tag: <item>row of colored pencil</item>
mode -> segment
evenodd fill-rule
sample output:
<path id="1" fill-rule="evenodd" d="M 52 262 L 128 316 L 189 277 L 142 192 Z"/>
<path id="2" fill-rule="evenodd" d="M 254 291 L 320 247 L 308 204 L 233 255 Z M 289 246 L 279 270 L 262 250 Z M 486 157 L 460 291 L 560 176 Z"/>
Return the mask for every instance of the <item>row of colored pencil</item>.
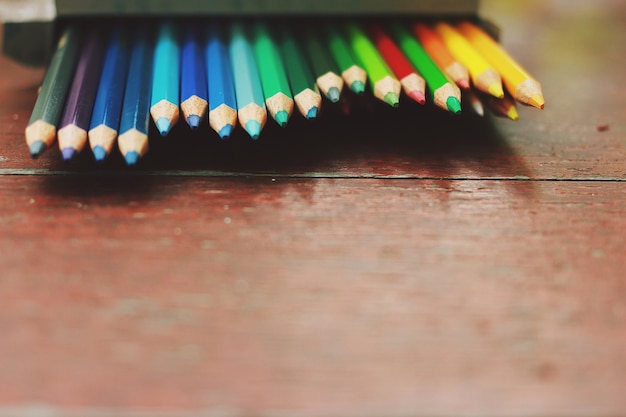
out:
<path id="1" fill-rule="evenodd" d="M 137 22 L 131 29 L 125 22 L 106 27 L 69 25 L 63 32 L 48 68 L 25 133 L 31 156 L 38 157 L 57 140 L 63 159 L 70 161 L 89 144 L 96 160 L 103 161 L 117 147 L 129 165 L 136 164 L 148 150 L 150 122 L 165 137 L 181 117 L 194 130 L 206 119 L 221 138 L 228 138 L 239 125 L 254 139 L 259 138 L 269 115 L 280 127 L 287 124 L 295 109 L 308 120 L 316 118 L 324 100 L 339 102 L 345 86 L 357 94 L 370 94 L 392 107 L 398 107 L 402 96 L 422 104 L 429 102 L 448 112 L 461 113 L 462 99 L 481 115 L 485 104 L 497 114 L 517 119 L 516 102 L 543 109 L 544 101 L 540 84 L 493 39 L 472 21 L 448 22 L 327 22 L 318 27 L 303 23 L 295 29 L 287 24 L 260 21 L 189 23 L 165 22 Z"/>

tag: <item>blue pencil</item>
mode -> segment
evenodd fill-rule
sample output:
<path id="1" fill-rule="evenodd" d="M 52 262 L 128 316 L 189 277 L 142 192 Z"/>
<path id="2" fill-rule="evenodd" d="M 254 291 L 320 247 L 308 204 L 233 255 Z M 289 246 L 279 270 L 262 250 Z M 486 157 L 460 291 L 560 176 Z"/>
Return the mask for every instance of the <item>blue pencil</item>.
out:
<path id="1" fill-rule="evenodd" d="M 231 27 L 231 38 L 229 47 L 231 66 L 233 68 L 238 115 L 239 122 L 253 139 L 258 139 L 267 119 L 267 111 L 265 105 L 265 100 L 259 73 L 251 45 L 245 34 L 243 26 L 239 23 L 234 23 Z"/>
<path id="2" fill-rule="evenodd" d="M 158 130 L 162 136 L 166 136 L 172 127 L 177 123 L 179 116 L 180 84 L 180 48 L 177 30 L 175 26 L 169 22 L 165 22 L 160 25 L 154 50 L 152 93 L 150 112 Z"/>
<path id="3" fill-rule="evenodd" d="M 198 128 L 207 110 L 207 85 L 206 72 L 204 68 L 204 62 L 201 48 L 197 38 L 197 28 L 191 24 L 186 30 L 182 51 L 181 62 L 181 85 L 180 108 L 187 123 L 194 130 Z"/>
<path id="4" fill-rule="evenodd" d="M 142 26 L 138 29 L 133 43 L 130 63 L 121 116 L 118 142 L 118 146 L 128 165 L 135 165 L 138 161 L 148 150 L 148 138 L 150 118 L 150 100 L 152 80 L 152 47 L 146 27 Z"/>
<path id="5" fill-rule="evenodd" d="M 122 105 L 130 58 L 128 40 L 126 34 L 122 31 L 121 26 L 117 26 L 113 30 L 109 39 L 99 84 L 98 91 L 92 114 L 90 128 L 88 133 L 89 143 L 96 161 L 102 161 L 110 154 L 118 134 Z"/>
<path id="6" fill-rule="evenodd" d="M 64 161 L 69 161 L 73 159 L 80 153 L 87 143 L 87 132 L 89 128 L 93 108 L 96 96 L 105 51 L 100 28 L 94 27 L 89 30 L 81 48 L 79 60 L 60 121 L 58 133 L 58 144 Z"/>
<path id="7" fill-rule="evenodd" d="M 223 38 L 220 27 L 215 23 L 209 25 L 206 49 L 206 65 L 208 84 L 209 106 L 209 123 L 212 129 L 216 131 L 222 139 L 228 138 L 231 134 L 237 123 L 237 106 L 233 76 L 227 46 Z"/>

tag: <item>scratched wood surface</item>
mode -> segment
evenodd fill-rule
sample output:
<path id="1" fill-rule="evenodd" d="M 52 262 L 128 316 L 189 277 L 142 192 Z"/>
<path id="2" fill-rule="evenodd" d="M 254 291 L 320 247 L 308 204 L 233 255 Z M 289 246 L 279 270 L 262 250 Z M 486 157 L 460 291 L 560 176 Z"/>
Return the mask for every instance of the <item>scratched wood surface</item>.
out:
<path id="1" fill-rule="evenodd" d="M 118 157 L 97 168 L 86 155 L 74 165 L 63 164 L 54 149 L 38 160 L 30 160 L 22 136 L 42 73 L 0 58 L 0 414 L 6 416 L 360 416 L 626 416 L 626 165 L 624 161 L 626 92 L 621 83 L 626 39 L 626 6 L 620 1 L 483 2 L 484 14 L 503 26 L 502 42 L 543 82 L 548 104 L 543 112 L 523 107 L 517 124 L 499 119 L 451 118 L 442 113 L 409 107 L 372 121 L 365 106 L 355 107 L 349 119 L 340 118 L 332 108 L 313 127 L 296 120 L 286 131 L 270 125 L 259 143 L 251 143 L 242 136 L 221 144 L 207 129 L 194 136 L 179 128 L 171 141 L 156 141 L 140 169 L 126 170 Z"/>

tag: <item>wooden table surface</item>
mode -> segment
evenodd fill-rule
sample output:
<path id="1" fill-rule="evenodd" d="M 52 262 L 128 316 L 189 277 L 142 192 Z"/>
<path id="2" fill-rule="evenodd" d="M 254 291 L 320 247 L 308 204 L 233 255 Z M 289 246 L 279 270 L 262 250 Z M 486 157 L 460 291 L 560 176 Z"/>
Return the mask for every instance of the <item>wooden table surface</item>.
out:
<path id="1" fill-rule="evenodd" d="M 503 27 L 501 42 L 543 83 L 547 104 L 544 111 L 523 107 L 517 123 L 495 118 L 456 117 L 407 105 L 396 111 L 379 111 L 377 121 L 363 104 L 343 119 L 333 108 L 315 125 L 296 120 L 285 130 L 269 125 L 258 144 L 241 137 L 222 144 L 206 129 L 192 136 L 179 126 L 171 139 L 155 140 L 142 167 L 129 171 L 118 157 L 99 168 L 87 157 L 66 166 L 55 149 L 32 161 L 22 137 L 43 71 L 0 60 L 0 417 L 131 416 L 283 417 L 626 416 L 626 87 L 626 3 L 620 0 L 487 1 L 482 3 L 483 14 Z"/>

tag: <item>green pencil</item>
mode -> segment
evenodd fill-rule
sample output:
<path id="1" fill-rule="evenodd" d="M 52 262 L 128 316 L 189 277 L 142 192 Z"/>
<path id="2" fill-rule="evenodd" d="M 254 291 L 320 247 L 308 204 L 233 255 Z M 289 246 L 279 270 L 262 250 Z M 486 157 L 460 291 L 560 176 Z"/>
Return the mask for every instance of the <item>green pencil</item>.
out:
<path id="1" fill-rule="evenodd" d="M 301 114 L 308 119 L 312 119 L 316 118 L 320 109 L 322 101 L 322 97 L 319 92 L 314 75 L 304 55 L 295 40 L 294 36 L 286 26 L 282 26 L 279 37 L 278 37 L 281 53 L 293 95 L 296 106 Z"/>
<path id="2" fill-rule="evenodd" d="M 348 43 L 342 35 L 332 24 L 328 23 L 323 26 L 324 33 L 328 42 L 330 51 L 341 71 L 341 75 L 345 82 L 353 92 L 359 94 L 365 92 L 365 84 L 367 81 L 367 74 L 355 57 Z"/>
<path id="3" fill-rule="evenodd" d="M 36 101 L 28 124 L 25 131 L 26 142 L 29 147 L 32 157 L 38 157 L 55 141 L 57 133 L 57 126 L 63 110 L 67 94 L 73 78 L 73 74 L 77 63 L 80 47 L 81 30 L 74 26 L 69 26 L 64 32 L 58 41 L 56 50 L 49 65 L 43 81 L 39 95 Z"/>
<path id="4" fill-rule="evenodd" d="M 253 46 L 264 93 L 266 106 L 268 111 L 274 120 L 281 126 L 285 127 L 293 111 L 294 101 L 285 69 L 279 50 L 266 24 L 262 22 L 257 22 L 254 27 L 253 34 Z"/>
<path id="5" fill-rule="evenodd" d="M 390 69 L 374 45 L 362 29 L 356 24 L 352 22 L 346 26 L 349 41 L 355 54 L 365 68 L 369 78 L 373 90 L 374 96 L 393 107 L 397 107 L 399 103 L 399 98 L 401 91 L 401 84 Z"/>
<path id="6" fill-rule="evenodd" d="M 317 84 L 322 92 L 330 101 L 334 103 L 339 101 L 344 84 L 342 77 L 339 74 L 339 70 L 331 55 L 321 42 L 319 38 L 318 33 L 310 28 L 306 27 L 298 30 L 303 33 L 301 39 L 303 48 L 307 54 L 315 76 Z"/>
<path id="7" fill-rule="evenodd" d="M 390 25 L 391 32 L 402 50 L 424 78 L 434 102 L 437 106 L 444 109 L 457 114 L 461 113 L 461 95 L 460 90 L 455 84 L 450 81 L 429 56 L 419 42 L 410 33 L 405 27 L 398 23 Z"/>

